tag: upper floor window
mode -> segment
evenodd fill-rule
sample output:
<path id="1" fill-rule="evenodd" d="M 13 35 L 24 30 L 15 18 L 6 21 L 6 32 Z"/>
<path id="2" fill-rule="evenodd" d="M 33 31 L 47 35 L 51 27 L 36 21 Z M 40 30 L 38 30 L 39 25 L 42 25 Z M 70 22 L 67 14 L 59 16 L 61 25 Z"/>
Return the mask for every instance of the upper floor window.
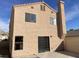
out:
<path id="1" fill-rule="evenodd" d="M 39 6 L 41 7 L 41 11 L 45 11 L 45 6 L 43 5 Z"/>
<path id="2" fill-rule="evenodd" d="M 36 15 L 34 14 L 29 13 L 25 13 L 25 21 L 28 22 L 34 22 L 35 24 L 36 20 Z"/>
<path id="3" fill-rule="evenodd" d="M 55 25 L 56 25 L 56 18 L 54 17 L 50 17 L 50 24 Z"/>

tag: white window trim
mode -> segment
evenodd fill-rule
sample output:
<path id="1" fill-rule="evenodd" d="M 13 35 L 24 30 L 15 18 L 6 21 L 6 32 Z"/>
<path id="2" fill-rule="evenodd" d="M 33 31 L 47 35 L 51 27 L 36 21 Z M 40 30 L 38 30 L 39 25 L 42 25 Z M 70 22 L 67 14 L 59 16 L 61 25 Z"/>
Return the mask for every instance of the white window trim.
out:
<path id="1" fill-rule="evenodd" d="M 50 17 L 50 24 L 52 25 L 56 25 L 57 24 L 56 21 L 56 17 Z"/>

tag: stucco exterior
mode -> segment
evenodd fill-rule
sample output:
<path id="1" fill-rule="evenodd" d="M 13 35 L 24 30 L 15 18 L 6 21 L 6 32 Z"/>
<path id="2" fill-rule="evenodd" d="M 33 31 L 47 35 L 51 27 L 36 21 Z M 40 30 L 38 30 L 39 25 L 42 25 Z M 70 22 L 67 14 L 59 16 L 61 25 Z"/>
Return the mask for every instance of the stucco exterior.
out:
<path id="1" fill-rule="evenodd" d="M 35 3 L 27 4 L 19 5 L 15 5 L 12 10 L 12 14 L 10 24 L 10 29 L 9 33 L 10 31 L 9 35 L 10 47 L 10 53 L 11 57 L 22 57 L 35 54 L 38 54 L 38 37 L 41 36 L 49 36 L 50 46 L 50 52 L 53 51 L 55 51 L 58 46 L 60 45 L 63 40 L 64 39 L 60 39 L 58 36 L 57 24 L 52 24 L 54 25 L 50 24 L 50 17 L 56 17 L 54 18 L 58 17 L 56 15 L 56 11 L 50 7 L 44 2 L 37 2 Z M 23 50 L 16 50 L 14 49 L 15 45 L 15 36 L 23 36 Z M 25 13 L 29 13 L 36 14 L 36 23 L 26 22 L 25 21 Z M 40 11 L 40 5 L 45 5 L 45 11 Z M 33 9 L 30 7 L 34 7 Z M 64 26 L 63 23 L 62 25 Z"/>
<path id="2" fill-rule="evenodd" d="M 66 37 L 65 40 L 65 48 L 66 50 L 71 52 L 78 53 L 79 55 L 79 30 L 75 31 L 74 29 L 74 31 L 70 31 L 68 32 Z"/>
<path id="3" fill-rule="evenodd" d="M 59 38 L 64 39 L 66 34 L 66 19 L 65 19 L 65 13 L 64 13 L 64 2 L 63 1 L 58 2 L 58 12 L 57 12 L 57 30 L 58 30 L 58 36 Z M 59 0 L 58 0 L 59 1 Z"/>

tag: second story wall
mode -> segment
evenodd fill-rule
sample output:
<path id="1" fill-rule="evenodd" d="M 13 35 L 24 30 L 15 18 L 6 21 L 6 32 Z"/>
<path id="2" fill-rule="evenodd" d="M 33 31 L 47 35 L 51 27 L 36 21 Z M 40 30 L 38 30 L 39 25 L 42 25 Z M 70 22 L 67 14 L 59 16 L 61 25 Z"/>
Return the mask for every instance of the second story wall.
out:
<path id="1" fill-rule="evenodd" d="M 34 4 L 22 5 L 18 6 L 20 5 L 14 6 L 15 11 L 14 20 L 14 32 L 16 35 L 20 34 L 23 34 L 27 32 L 32 32 L 30 31 L 34 32 L 38 32 L 42 33 L 40 32 L 51 33 L 55 33 L 53 34 L 57 35 L 57 26 L 55 22 L 56 16 L 56 12 L 52 10 L 44 4 L 42 3 L 38 3 Z M 27 13 L 34 14 L 36 17 L 36 22 L 26 22 L 25 18 L 25 14 Z M 41 11 L 41 5 L 45 6 L 45 11 Z M 54 20 L 54 22 L 52 25 L 51 21 L 52 23 L 53 21 L 49 20 L 52 19 Z M 16 31 L 15 32 L 15 30 L 16 30 Z M 18 33 L 18 34 L 17 34 L 17 33 Z"/>

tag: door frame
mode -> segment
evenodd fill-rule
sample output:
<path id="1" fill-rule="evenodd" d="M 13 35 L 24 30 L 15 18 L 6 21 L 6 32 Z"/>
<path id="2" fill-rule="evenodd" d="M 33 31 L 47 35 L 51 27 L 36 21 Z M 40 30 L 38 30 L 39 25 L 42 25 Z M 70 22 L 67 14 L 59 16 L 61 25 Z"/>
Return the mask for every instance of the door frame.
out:
<path id="1" fill-rule="evenodd" d="M 38 53 L 42 53 L 45 52 L 50 51 L 50 36 L 38 36 Z M 48 41 L 48 48 L 49 46 L 48 50 L 41 52 L 39 50 L 39 38 L 41 37 L 48 37 L 49 38 Z"/>

